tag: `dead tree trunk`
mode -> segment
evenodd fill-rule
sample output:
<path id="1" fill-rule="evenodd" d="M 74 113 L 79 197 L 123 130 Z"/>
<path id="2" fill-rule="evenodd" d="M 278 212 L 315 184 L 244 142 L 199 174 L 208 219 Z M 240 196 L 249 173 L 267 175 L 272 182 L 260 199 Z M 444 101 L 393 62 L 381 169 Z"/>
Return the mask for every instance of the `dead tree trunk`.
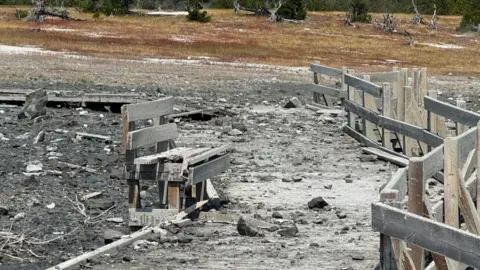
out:
<path id="1" fill-rule="evenodd" d="M 430 22 L 429 27 L 432 30 L 437 30 L 438 28 L 438 20 L 436 4 L 434 4 L 434 13 Z"/>
<path id="2" fill-rule="evenodd" d="M 239 11 L 242 10 L 250 12 L 252 12 L 256 15 L 263 16 L 270 15 L 270 13 L 266 6 L 265 5 L 265 1 L 262 8 L 249 8 L 242 5 L 241 4 L 239 0 L 235 0 L 233 1 L 234 7 L 234 11 L 235 15 L 238 15 Z"/>
<path id="3" fill-rule="evenodd" d="M 60 9 L 56 10 L 52 9 L 46 9 L 44 0 L 32 0 L 32 3 L 34 6 L 27 20 L 32 21 L 36 21 L 43 22 L 45 17 L 45 16 L 49 16 L 58 17 L 65 20 L 68 20 L 85 21 L 81 19 L 76 19 L 71 17 L 66 9 Z"/>
<path id="4" fill-rule="evenodd" d="M 278 11 L 282 6 L 284 2 L 283 0 L 279 0 L 278 2 L 274 4 L 274 9 L 273 7 L 270 11 L 269 21 L 272 22 L 276 22 L 280 21 L 280 17 L 277 14 Z"/>
<path id="5" fill-rule="evenodd" d="M 408 35 L 409 39 L 407 41 L 407 45 L 412 46 L 414 45 L 415 41 L 410 33 L 406 30 L 404 30 L 407 35 Z"/>
<path id="6" fill-rule="evenodd" d="M 384 19 L 383 22 L 379 22 L 378 20 L 375 20 L 375 26 L 382 29 L 386 32 L 388 32 L 392 33 L 396 32 L 395 19 L 393 15 L 391 14 L 385 14 L 387 15 L 383 15 Z"/>

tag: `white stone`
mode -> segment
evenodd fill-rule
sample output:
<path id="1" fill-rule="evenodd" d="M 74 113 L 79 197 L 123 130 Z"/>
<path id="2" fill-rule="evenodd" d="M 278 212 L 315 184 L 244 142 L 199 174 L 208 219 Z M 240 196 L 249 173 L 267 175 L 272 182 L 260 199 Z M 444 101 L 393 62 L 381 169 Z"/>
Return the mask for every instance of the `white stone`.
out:
<path id="1" fill-rule="evenodd" d="M 46 205 L 46 208 L 51 209 L 55 208 L 55 203 L 51 203 L 51 204 Z"/>
<path id="2" fill-rule="evenodd" d="M 114 217 L 112 218 L 108 218 L 105 220 L 111 222 L 116 223 L 123 223 L 123 218 L 119 217 Z"/>

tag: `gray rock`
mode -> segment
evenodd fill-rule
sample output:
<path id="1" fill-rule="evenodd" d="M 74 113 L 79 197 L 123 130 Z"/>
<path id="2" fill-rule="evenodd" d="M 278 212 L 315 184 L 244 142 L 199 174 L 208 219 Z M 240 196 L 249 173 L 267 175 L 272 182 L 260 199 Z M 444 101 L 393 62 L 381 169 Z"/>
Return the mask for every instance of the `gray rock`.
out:
<path id="1" fill-rule="evenodd" d="M 232 126 L 233 131 L 235 129 L 236 129 L 242 132 L 247 132 L 248 129 L 247 128 L 243 123 L 233 123 Z"/>
<path id="2" fill-rule="evenodd" d="M 300 176 L 293 176 L 292 179 L 294 182 L 300 182 L 304 179 Z"/>
<path id="3" fill-rule="evenodd" d="M 227 133 L 231 136 L 238 136 L 243 134 L 244 133 L 237 129 L 233 129 Z"/>
<path id="4" fill-rule="evenodd" d="M 292 180 L 287 178 L 282 178 L 282 182 L 288 182 L 286 183 L 291 182 L 292 182 Z"/>
<path id="5" fill-rule="evenodd" d="M 214 123 L 216 126 L 223 126 L 223 120 L 219 119 L 216 119 Z"/>
<path id="6" fill-rule="evenodd" d="M 265 176 L 260 176 L 259 179 L 260 182 L 272 182 L 274 179 L 275 178 L 271 175 L 263 175 Z"/>
<path id="7" fill-rule="evenodd" d="M 360 155 L 359 158 L 361 162 L 373 162 L 377 160 L 379 158 L 375 155 L 366 154 L 364 155 Z"/>
<path id="8" fill-rule="evenodd" d="M 353 260 L 362 261 L 366 258 L 362 255 L 353 255 L 352 258 Z"/>
<path id="9" fill-rule="evenodd" d="M 340 212 L 335 214 L 338 215 L 336 216 L 340 219 L 344 219 L 348 216 L 344 213 Z"/>
<path id="10" fill-rule="evenodd" d="M 353 179 L 351 178 L 346 178 L 344 179 L 346 183 L 353 183 Z"/>
<path id="11" fill-rule="evenodd" d="M 187 218 L 188 219 L 184 219 L 177 221 L 178 220 L 172 221 L 172 223 L 178 227 L 182 228 L 185 227 L 193 225 L 193 221 Z"/>
<path id="12" fill-rule="evenodd" d="M 309 247 L 316 248 L 317 248 L 321 246 L 317 243 L 310 243 Z"/>
<path id="13" fill-rule="evenodd" d="M 283 217 L 284 216 L 279 213 L 280 212 L 275 211 L 272 213 L 272 217 L 278 219 L 282 219 Z"/>
<path id="14" fill-rule="evenodd" d="M 297 97 L 295 97 L 291 98 L 285 105 L 284 108 L 300 108 L 302 107 L 302 103 L 301 102 Z"/>
<path id="15" fill-rule="evenodd" d="M 318 197 L 314 198 L 308 202 L 308 207 L 311 209 L 317 208 L 320 209 L 325 208 L 323 207 L 328 206 L 328 203 L 321 197 Z"/>
<path id="16" fill-rule="evenodd" d="M 241 216 L 237 224 L 237 231 L 238 231 L 240 235 L 247 236 L 256 236 L 259 232 L 258 228 L 257 228 L 252 224 L 246 220 L 243 216 Z"/>
<path id="17" fill-rule="evenodd" d="M 46 105 L 48 100 L 47 93 L 45 90 L 38 90 L 33 92 L 26 95 L 26 100 L 24 106 L 18 115 L 19 120 L 20 119 L 24 119 L 25 118 L 32 119 L 42 115 L 46 115 Z"/>
<path id="18" fill-rule="evenodd" d="M 9 211 L 8 207 L 5 205 L 0 205 L 0 215 L 8 215 L 8 211 Z"/>
<path id="19" fill-rule="evenodd" d="M 277 231 L 277 233 L 284 237 L 293 237 L 298 233 L 298 229 L 294 223 L 291 227 L 284 228 Z"/>
<path id="20" fill-rule="evenodd" d="M 329 185 L 324 185 L 324 188 L 327 189 L 332 189 L 333 185 L 331 184 L 327 184 Z"/>
<path id="21" fill-rule="evenodd" d="M 109 229 L 107 229 L 104 233 L 103 237 L 104 239 L 104 243 L 107 244 L 111 243 L 119 239 L 123 236 L 123 233 L 120 232 L 115 230 Z"/>

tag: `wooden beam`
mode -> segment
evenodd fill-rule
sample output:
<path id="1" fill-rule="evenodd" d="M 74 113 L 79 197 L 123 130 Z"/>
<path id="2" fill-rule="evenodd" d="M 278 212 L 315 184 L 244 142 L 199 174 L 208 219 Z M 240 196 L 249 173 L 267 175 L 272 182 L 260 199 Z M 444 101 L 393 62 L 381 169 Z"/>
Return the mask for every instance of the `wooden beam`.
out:
<path id="1" fill-rule="evenodd" d="M 352 87 L 356 88 L 357 89 L 368 93 L 373 96 L 378 98 L 381 97 L 382 93 L 382 87 L 375 84 L 356 77 L 350 74 L 346 74 L 345 77 L 345 83 Z"/>
<path id="2" fill-rule="evenodd" d="M 446 260 L 445 257 L 433 252 L 431 254 L 435 263 L 436 267 L 437 270 L 448 270 L 449 268 Z M 435 217 L 434 217 L 430 206 L 428 202 L 429 201 L 424 201 L 424 211 L 426 215 L 429 219 L 435 220 Z"/>
<path id="3" fill-rule="evenodd" d="M 419 158 L 410 158 L 409 162 L 408 177 L 408 212 L 421 216 L 425 215 L 424 214 L 424 202 L 425 186 L 423 180 L 423 161 Z M 424 250 L 419 246 L 415 245 L 411 247 L 411 255 L 414 265 L 416 269 L 425 269 L 425 257 Z"/>
<path id="4" fill-rule="evenodd" d="M 457 228 L 459 227 L 459 209 L 458 198 L 459 200 L 458 165 L 459 161 L 458 154 L 458 142 L 455 138 L 447 137 L 444 142 L 444 161 L 445 183 L 445 193 L 444 197 L 445 199 L 445 224 Z M 452 262 L 452 270 L 458 270 L 459 266 L 457 262 Z"/>
<path id="5" fill-rule="evenodd" d="M 476 183 L 475 196 L 477 197 L 477 211 L 480 215 L 480 201 L 478 198 L 479 198 L 478 193 L 480 190 L 480 120 L 477 124 L 477 137 L 476 150 L 477 154 L 476 165 L 477 170 L 476 174 L 477 178 Z"/>
<path id="6" fill-rule="evenodd" d="M 392 207 L 382 203 L 372 203 L 372 226 L 374 231 L 398 238 L 415 245 L 420 246 L 426 249 L 473 267 L 480 268 L 480 253 L 476 252 L 472 252 L 472 250 L 477 250 L 480 245 L 480 237 L 471 233 L 463 231 L 457 228 L 453 228 L 447 225 Z"/>
<path id="7" fill-rule="evenodd" d="M 460 123 L 456 123 L 456 131 L 457 136 L 467 131 L 468 129 L 468 127 L 467 126 Z M 464 99 L 458 98 L 456 101 L 456 106 L 461 109 L 466 110 L 466 103 Z"/>
<path id="8" fill-rule="evenodd" d="M 190 168 L 188 185 L 194 185 L 200 182 L 213 177 L 225 171 L 228 167 L 230 163 L 230 156 L 231 155 L 227 154 L 197 166 Z"/>
<path id="9" fill-rule="evenodd" d="M 302 84 L 297 86 L 299 87 L 299 88 L 314 92 L 315 93 L 326 95 L 333 98 L 345 98 L 347 97 L 347 93 L 346 91 L 342 89 L 334 88 L 318 84 Z M 316 101 L 314 102 L 318 103 L 320 102 Z"/>
<path id="10" fill-rule="evenodd" d="M 477 138 L 476 134 L 477 132 L 477 128 L 473 127 L 459 136 L 455 137 L 458 142 L 458 154 L 459 164 L 462 164 L 467 160 L 468 156 L 472 149 L 475 149 L 476 145 Z"/>
<path id="11" fill-rule="evenodd" d="M 321 74 L 332 77 L 341 76 L 342 73 L 340 69 L 331 68 L 329 67 L 323 66 L 318 63 L 312 63 L 310 67 L 310 70 L 313 72 Z"/>
<path id="12" fill-rule="evenodd" d="M 458 123 L 466 125 L 470 127 L 476 126 L 478 121 L 480 121 L 480 114 L 470 111 L 463 109 L 457 107 L 448 103 L 439 101 L 428 96 L 425 96 L 424 99 L 425 109 L 439 115 Z"/>
<path id="13" fill-rule="evenodd" d="M 177 126 L 173 123 L 163 125 L 150 127 L 128 132 L 127 143 L 127 149 L 131 150 L 146 146 L 155 144 L 159 142 L 166 141 L 177 138 L 178 136 Z"/>
<path id="14" fill-rule="evenodd" d="M 396 172 L 391 179 L 380 192 L 380 201 L 382 202 L 393 201 L 402 202 L 407 193 L 407 176 L 408 168 L 399 168 Z"/>
<path id="15" fill-rule="evenodd" d="M 407 136 L 416 140 L 424 142 L 431 146 L 436 147 L 442 144 L 444 139 L 423 129 L 414 125 L 406 123 L 387 117 L 378 114 L 355 103 L 348 100 L 345 103 L 345 109 L 379 126 L 390 130 L 397 133 Z"/>
<path id="16" fill-rule="evenodd" d="M 398 153 L 390 149 L 388 149 L 370 140 L 364 136 L 360 133 L 359 133 L 352 128 L 346 125 L 343 126 L 343 131 L 349 135 L 351 137 L 368 147 L 372 147 L 380 149 L 383 151 L 400 157 L 407 158 L 406 156 L 400 153 Z"/>
<path id="17" fill-rule="evenodd" d="M 363 119 L 363 131 L 365 136 L 370 139 L 374 141 L 378 141 L 377 135 L 374 131 L 376 128 L 375 124 L 365 119 Z M 366 92 L 362 92 L 362 106 L 373 111 L 378 111 L 378 108 L 377 108 L 373 97 L 367 93 Z M 368 75 L 364 75 L 363 78 L 366 81 L 370 81 L 370 77 Z"/>
<path id="18" fill-rule="evenodd" d="M 381 72 L 361 73 L 357 73 L 353 74 L 354 76 L 359 77 L 368 76 L 370 77 L 370 81 L 376 83 L 382 83 L 387 82 L 391 83 L 395 81 L 397 81 L 397 77 L 399 73 L 398 71 L 393 71 L 391 72 Z"/>
<path id="19" fill-rule="evenodd" d="M 156 118 L 170 114 L 173 112 L 173 104 L 174 100 L 172 96 L 165 98 L 153 101 L 126 105 L 126 117 L 128 122 L 140 120 L 143 120 Z"/>
<path id="20" fill-rule="evenodd" d="M 198 163 L 206 160 L 212 157 L 226 153 L 232 149 L 233 148 L 229 145 L 224 145 L 219 147 L 213 148 L 198 155 L 195 155 L 190 158 L 189 157 L 188 164 L 190 165 L 194 165 Z"/>
<path id="21" fill-rule="evenodd" d="M 440 172 L 444 167 L 444 163 L 443 144 L 442 144 L 431 151 L 422 157 L 420 158 L 423 162 L 423 168 L 424 166 L 423 173 L 423 178 L 425 181 L 429 178 L 433 177 L 436 173 Z"/>
<path id="22" fill-rule="evenodd" d="M 379 157 L 378 158 L 389 162 L 396 165 L 404 167 L 408 166 L 408 159 L 393 155 L 387 152 L 385 152 L 377 148 L 369 147 L 365 147 L 367 148 L 361 148 L 364 153 L 375 155 Z"/>
<path id="23" fill-rule="evenodd" d="M 415 124 L 415 113 L 416 109 L 418 106 L 414 98 L 413 90 L 411 86 L 405 86 L 404 90 L 405 98 L 405 116 L 404 118 L 406 123 L 416 127 L 418 128 Z M 406 136 L 404 145 L 405 149 L 405 154 L 410 157 L 413 156 L 414 148 L 417 144 L 417 143 L 414 139 L 407 137 Z"/>
<path id="24" fill-rule="evenodd" d="M 471 196 L 466 186 L 465 179 L 461 177 L 461 173 L 459 170 L 458 174 L 461 178 L 459 180 L 459 202 L 460 200 L 459 206 L 469 230 L 471 232 L 477 235 L 480 233 L 480 217 L 475 209 L 475 205 Z M 474 250 L 472 251 L 476 251 L 479 249 Z"/>
<path id="25" fill-rule="evenodd" d="M 205 182 L 206 188 L 206 192 L 209 202 L 210 206 L 211 206 L 218 209 L 220 206 L 220 198 L 212 183 L 210 179 L 207 179 Z"/>
<path id="26" fill-rule="evenodd" d="M 408 68 L 402 68 L 399 73 L 398 76 L 398 83 L 397 88 L 398 86 L 397 97 L 397 119 L 402 122 L 406 122 L 405 119 L 405 87 L 408 81 Z M 403 150 L 404 154 L 405 152 L 405 136 L 401 136 L 401 143 Z"/>

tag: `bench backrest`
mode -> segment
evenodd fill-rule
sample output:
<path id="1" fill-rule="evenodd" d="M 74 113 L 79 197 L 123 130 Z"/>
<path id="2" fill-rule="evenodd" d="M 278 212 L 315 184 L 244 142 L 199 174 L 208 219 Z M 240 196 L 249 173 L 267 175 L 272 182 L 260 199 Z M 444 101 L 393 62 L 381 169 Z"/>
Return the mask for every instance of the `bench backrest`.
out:
<path id="1" fill-rule="evenodd" d="M 134 150 L 143 147 L 169 141 L 178 137 L 178 132 L 176 124 L 167 122 L 165 117 L 173 112 L 173 97 L 168 97 L 153 101 L 134 104 L 130 104 L 122 106 L 123 141 L 123 145 L 127 151 Z M 135 130 L 135 121 L 150 120 L 148 119 L 153 119 L 154 126 L 139 129 Z M 162 152 L 159 148 L 156 152 Z"/>

